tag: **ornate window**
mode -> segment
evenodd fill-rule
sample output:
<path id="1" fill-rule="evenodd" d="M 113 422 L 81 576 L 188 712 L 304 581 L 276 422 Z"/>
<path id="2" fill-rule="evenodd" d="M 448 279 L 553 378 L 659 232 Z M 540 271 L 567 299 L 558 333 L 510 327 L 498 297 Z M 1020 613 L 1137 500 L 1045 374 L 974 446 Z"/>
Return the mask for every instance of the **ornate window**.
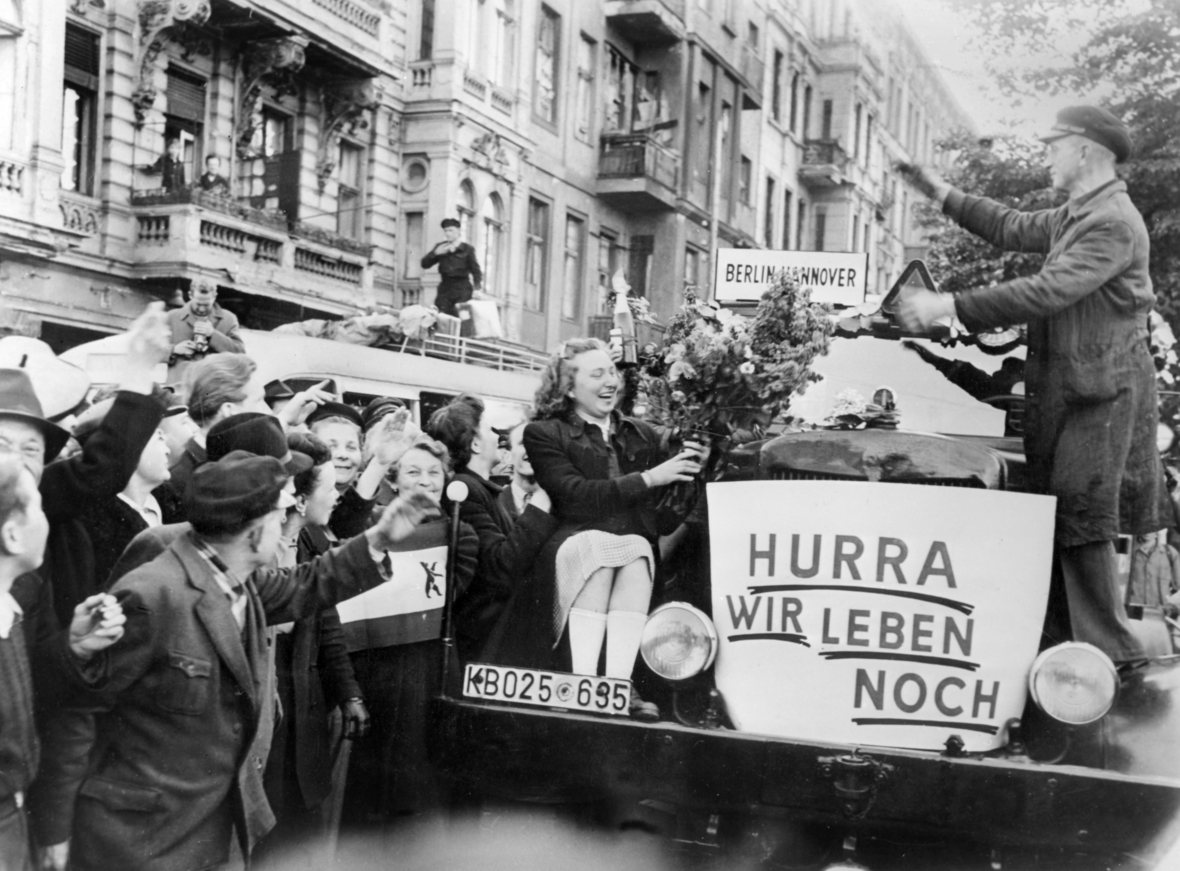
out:
<path id="1" fill-rule="evenodd" d="M 502 261 L 503 228 L 501 199 L 494 192 L 485 200 L 481 209 L 483 228 L 483 246 L 480 259 L 484 274 L 484 291 L 492 295 L 504 297 L 504 290 L 499 281 L 500 265 Z"/>

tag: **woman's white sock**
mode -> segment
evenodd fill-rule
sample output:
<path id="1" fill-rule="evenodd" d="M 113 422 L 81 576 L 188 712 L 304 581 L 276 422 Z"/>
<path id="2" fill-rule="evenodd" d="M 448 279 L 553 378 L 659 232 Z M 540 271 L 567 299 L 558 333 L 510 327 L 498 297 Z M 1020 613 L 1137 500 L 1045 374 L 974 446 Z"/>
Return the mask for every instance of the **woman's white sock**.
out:
<path id="1" fill-rule="evenodd" d="M 569 611 L 568 624 L 573 674 L 598 675 L 598 663 L 607 626 L 607 614 L 575 607 Z"/>
<path id="2" fill-rule="evenodd" d="M 606 677 L 630 679 L 641 642 L 643 629 L 647 620 L 647 613 L 613 610 L 606 615 L 607 640 L 606 645 Z"/>

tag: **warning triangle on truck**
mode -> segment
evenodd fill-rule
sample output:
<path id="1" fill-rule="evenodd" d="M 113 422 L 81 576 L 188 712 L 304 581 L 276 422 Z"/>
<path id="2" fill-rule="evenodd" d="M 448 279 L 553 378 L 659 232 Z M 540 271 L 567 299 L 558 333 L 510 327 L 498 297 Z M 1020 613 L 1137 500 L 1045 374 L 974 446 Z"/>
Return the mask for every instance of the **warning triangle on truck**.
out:
<path id="1" fill-rule="evenodd" d="M 896 313 L 897 306 L 904 288 L 926 289 L 932 292 L 938 292 L 926 264 L 921 259 L 916 259 L 909 262 L 888 292 L 881 305 L 881 310 L 886 313 L 892 315 Z"/>

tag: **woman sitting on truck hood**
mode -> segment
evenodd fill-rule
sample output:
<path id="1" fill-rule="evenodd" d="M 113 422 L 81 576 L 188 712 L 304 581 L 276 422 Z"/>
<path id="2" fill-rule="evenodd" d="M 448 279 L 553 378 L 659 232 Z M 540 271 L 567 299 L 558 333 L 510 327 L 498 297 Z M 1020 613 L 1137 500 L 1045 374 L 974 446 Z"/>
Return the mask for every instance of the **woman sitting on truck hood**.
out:
<path id="1" fill-rule="evenodd" d="M 673 531 L 682 518 L 658 517 L 655 506 L 660 489 L 676 482 L 692 480 L 700 470 L 700 447 L 690 446 L 668 459 L 654 430 L 643 422 L 622 416 L 615 410 L 621 398 L 622 380 L 605 344 L 597 339 L 576 339 L 565 342 L 544 371 L 533 420 L 524 431 L 524 443 L 538 483 L 550 496 L 554 515 L 561 524 L 538 558 L 532 612 L 546 622 L 544 636 L 553 649 L 567 645 L 573 673 L 596 675 L 605 634 L 606 643 L 605 676 L 630 679 L 651 600 L 655 562 L 653 547 L 660 535 Z M 658 710 L 633 694 L 632 715 L 645 719 L 658 718 Z"/>

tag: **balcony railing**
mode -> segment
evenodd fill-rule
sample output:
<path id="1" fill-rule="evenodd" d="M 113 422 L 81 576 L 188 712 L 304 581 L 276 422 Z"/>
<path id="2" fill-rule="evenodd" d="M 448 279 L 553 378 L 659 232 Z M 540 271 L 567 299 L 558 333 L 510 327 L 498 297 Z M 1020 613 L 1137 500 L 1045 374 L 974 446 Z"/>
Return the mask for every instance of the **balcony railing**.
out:
<path id="1" fill-rule="evenodd" d="M 638 348 L 642 349 L 649 344 L 661 345 L 667 326 L 658 324 L 640 322 L 636 325 L 636 336 Z M 609 332 L 613 327 L 613 315 L 593 315 L 588 318 L 587 331 L 589 337 L 599 339 L 608 343 L 610 338 Z"/>
<path id="2" fill-rule="evenodd" d="M 847 153 L 835 140 L 808 140 L 805 145 L 802 161 L 804 165 L 834 166 L 842 170 L 847 165 L 848 159 Z"/>
<path id="3" fill-rule="evenodd" d="M 648 133 L 615 133 L 603 135 L 598 174 L 600 178 L 626 178 L 647 177 L 672 189 L 676 188 L 679 176 L 680 158 L 675 152 L 657 143 Z"/>
<path id="4" fill-rule="evenodd" d="M 294 296 L 308 296 L 342 305 L 355 305 L 356 293 L 370 282 L 369 247 L 316 227 L 297 223 L 289 230 L 284 215 L 281 225 L 274 214 L 250 208 L 236 203 L 222 196 L 216 204 L 199 190 L 137 195 L 134 200 L 137 231 L 134 257 L 137 270 L 145 276 L 166 277 L 200 271 L 225 272 L 233 283 L 250 292 L 275 291 Z"/>

